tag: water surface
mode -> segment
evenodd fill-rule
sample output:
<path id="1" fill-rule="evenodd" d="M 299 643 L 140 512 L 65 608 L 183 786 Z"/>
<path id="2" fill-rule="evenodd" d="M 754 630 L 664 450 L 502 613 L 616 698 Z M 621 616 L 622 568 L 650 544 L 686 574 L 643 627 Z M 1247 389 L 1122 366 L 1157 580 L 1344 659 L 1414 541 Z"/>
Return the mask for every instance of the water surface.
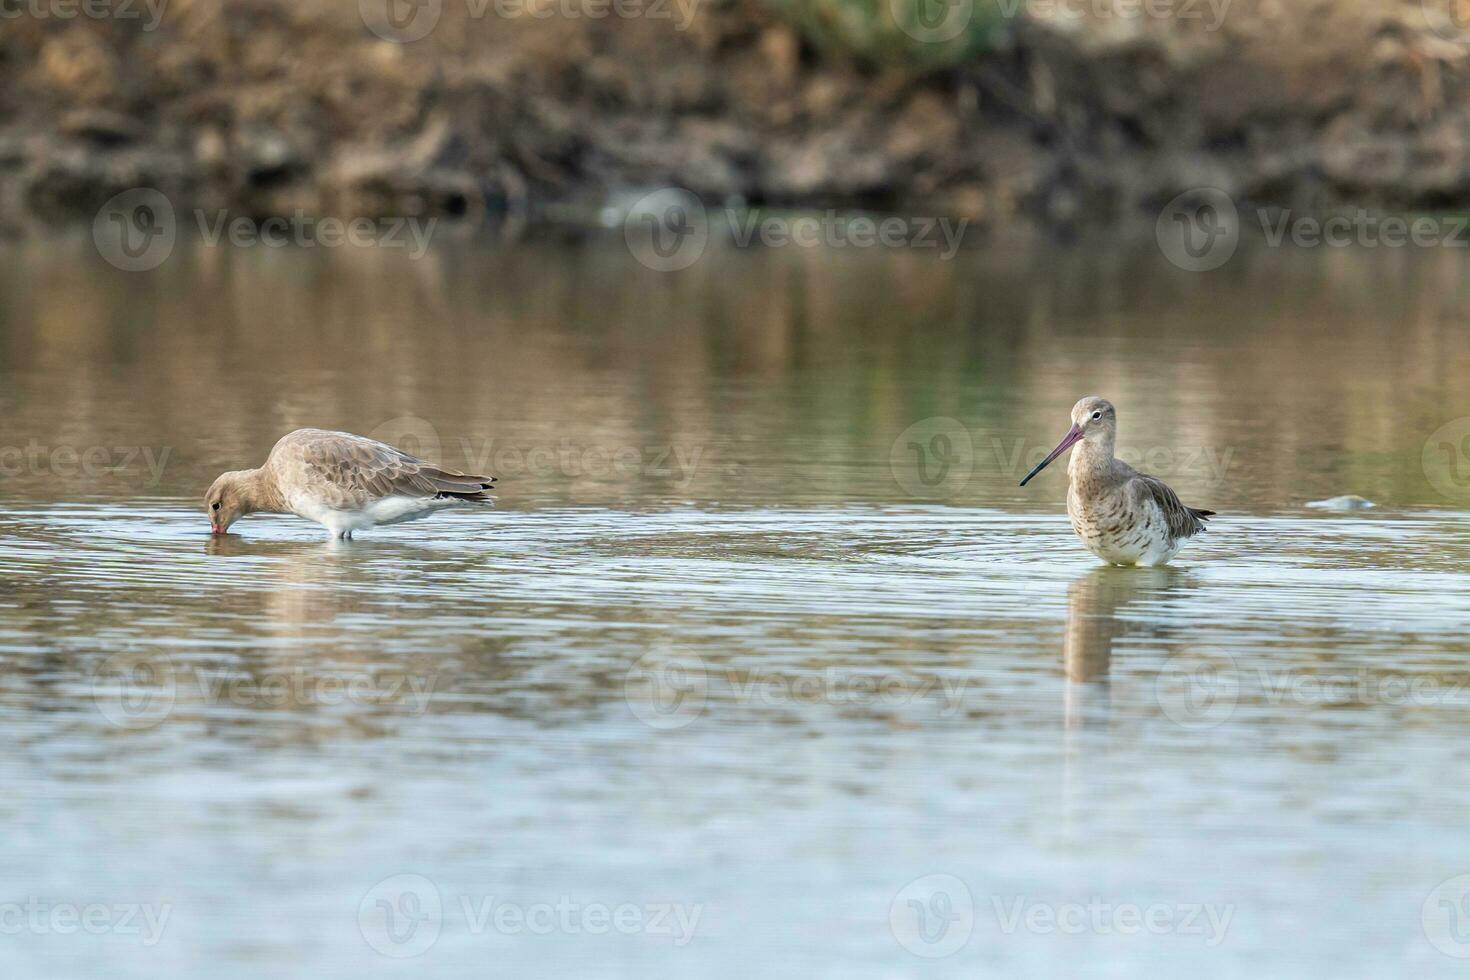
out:
<path id="1" fill-rule="evenodd" d="M 506 246 L 445 242 L 417 261 L 384 251 L 182 248 L 157 272 L 125 275 L 73 240 L 7 245 L 0 268 L 0 659 L 0 883 L 0 964 L 13 976 L 736 976 L 1457 976 L 1470 907 L 1466 726 L 1470 721 L 1470 483 L 1456 422 L 1468 414 L 1467 261 L 1451 252 L 1247 253 L 1212 275 L 1183 274 L 1143 246 L 990 247 L 945 262 L 903 253 L 717 250 L 675 276 L 642 270 L 616 242 Z M 500 504 L 333 544 L 296 518 L 255 516 L 211 540 L 201 494 L 218 471 L 258 463 L 279 435 L 301 424 L 353 430 L 501 478 Z M 1015 482 L 1064 431 L 1071 402 L 1092 392 L 1114 399 L 1128 455 L 1219 516 L 1168 570 L 1101 569 L 1067 528 L 1061 466 L 1021 490 Z M 1317 512 L 1305 503 L 1349 492 L 1377 502 L 1369 512 Z M 55 908 L 105 908 L 81 929 Z"/>

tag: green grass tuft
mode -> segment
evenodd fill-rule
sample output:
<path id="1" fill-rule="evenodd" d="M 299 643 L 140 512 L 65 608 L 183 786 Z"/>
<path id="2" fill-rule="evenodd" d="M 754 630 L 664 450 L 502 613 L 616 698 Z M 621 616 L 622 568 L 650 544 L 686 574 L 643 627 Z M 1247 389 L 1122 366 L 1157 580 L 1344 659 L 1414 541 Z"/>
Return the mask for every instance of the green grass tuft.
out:
<path id="1" fill-rule="evenodd" d="M 794 25 L 817 50 L 830 57 L 845 58 L 880 68 L 894 67 L 919 73 L 949 68 L 994 48 L 1000 41 L 1008 21 L 1001 0 L 765 0 L 771 8 Z"/>

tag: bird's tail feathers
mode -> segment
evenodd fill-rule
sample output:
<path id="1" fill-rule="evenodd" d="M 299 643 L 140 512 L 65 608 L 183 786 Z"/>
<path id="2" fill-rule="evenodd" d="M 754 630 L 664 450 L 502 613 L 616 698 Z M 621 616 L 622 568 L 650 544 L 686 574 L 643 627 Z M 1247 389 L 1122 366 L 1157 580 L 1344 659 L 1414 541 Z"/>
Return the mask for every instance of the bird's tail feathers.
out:
<path id="1" fill-rule="evenodd" d="M 492 476 L 476 476 L 435 468 L 422 471 L 421 475 L 427 478 L 436 491 L 435 499 L 454 499 L 478 502 L 494 502 L 492 494 L 495 489 L 496 478 Z"/>

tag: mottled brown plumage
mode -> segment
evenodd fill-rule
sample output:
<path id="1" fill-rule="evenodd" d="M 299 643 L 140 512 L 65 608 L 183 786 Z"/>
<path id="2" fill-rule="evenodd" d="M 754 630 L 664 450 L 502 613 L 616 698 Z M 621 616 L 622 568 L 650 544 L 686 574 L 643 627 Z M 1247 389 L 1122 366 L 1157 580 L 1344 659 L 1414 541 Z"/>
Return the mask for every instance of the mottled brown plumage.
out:
<path id="1" fill-rule="evenodd" d="M 257 512 L 292 513 L 321 523 L 339 537 L 350 537 L 355 530 L 421 518 L 447 506 L 470 502 L 493 502 L 494 477 L 470 475 L 432 464 L 381 442 L 346 433 L 315 429 L 299 429 L 279 439 L 262 468 L 228 472 L 217 479 L 205 499 L 213 530 L 222 534 L 238 517 Z"/>
<path id="2" fill-rule="evenodd" d="M 360 507 L 373 500 L 397 495 L 415 498 L 449 495 L 482 500 L 495 478 L 469 475 L 439 467 L 386 444 L 351 434 L 313 429 L 299 429 L 282 438 L 273 449 L 264 467 L 276 475 L 277 482 L 288 489 L 312 487 L 329 506 L 341 508 Z"/>
<path id="3" fill-rule="evenodd" d="M 1075 531 L 1090 551 L 1114 565 L 1165 564 L 1182 548 L 1184 541 L 1205 529 L 1204 520 L 1214 512 L 1195 509 L 1182 504 L 1175 492 L 1158 478 L 1141 473 L 1114 456 L 1117 414 L 1111 403 L 1101 397 L 1091 396 L 1081 399 L 1072 409 L 1072 427 L 1057 448 L 1021 481 L 1021 486 L 1071 446 L 1077 445 L 1069 464 L 1068 514 Z"/>

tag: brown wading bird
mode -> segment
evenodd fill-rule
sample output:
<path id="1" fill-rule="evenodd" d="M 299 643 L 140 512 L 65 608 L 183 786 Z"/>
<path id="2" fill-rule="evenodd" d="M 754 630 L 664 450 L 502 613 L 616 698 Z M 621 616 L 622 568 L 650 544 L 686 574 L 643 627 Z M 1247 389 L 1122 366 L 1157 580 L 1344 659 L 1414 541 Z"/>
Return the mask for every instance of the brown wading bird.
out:
<path id="1" fill-rule="evenodd" d="M 274 446 L 264 465 L 257 469 L 226 472 L 216 479 L 204 501 L 214 534 L 224 534 L 238 518 L 253 513 L 290 513 L 324 525 L 336 539 L 349 539 L 356 530 L 420 519 L 445 508 L 467 504 L 493 504 L 494 477 L 468 475 L 434 465 L 385 444 L 356 435 L 316 429 L 300 429 L 286 435 Z"/>
<path id="2" fill-rule="evenodd" d="M 1205 529 L 1204 520 L 1215 512 L 1185 507 L 1171 488 L 1157 478 L 1140 473 L 1114 457 L 1116 414 L 1113 404 L 1098 396 L 1087 396 L 1076 403 L 1071 411 L 1072 427 L 1055 449 L 1020 481 L 1021 487 L 1069 448 L 1080 443 L 1068 466 L 1069 486 L 1067 510 L 1073 528 L 1090 552 L 1115 565 L 1163 565 L 1175 556 L 1189 538 Z"/>

